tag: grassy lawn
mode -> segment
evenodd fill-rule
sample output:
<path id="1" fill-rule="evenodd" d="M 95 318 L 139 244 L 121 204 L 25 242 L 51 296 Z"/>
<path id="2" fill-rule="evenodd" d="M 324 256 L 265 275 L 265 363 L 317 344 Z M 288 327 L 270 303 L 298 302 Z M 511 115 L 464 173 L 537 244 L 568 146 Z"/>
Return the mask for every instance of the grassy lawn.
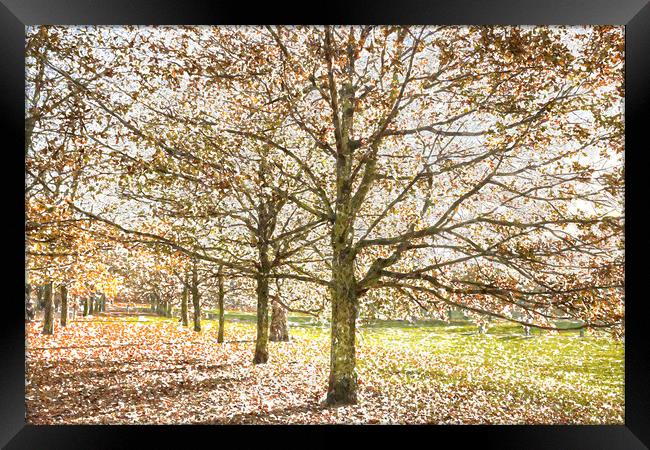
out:
<path id="1" fill-rule="evenodd" d="M 378 375 L 398 390 L 407 385 L 426 390 L 430 386 L 441 385 L 478 389 L 488 394 L 489 402 L 497 406 L 506 399 L 519 407 L 532 401 L 549 403 L 550 408 L 560 410 L 568 415 L 592 411 L 594 423 L 600 421 L 592 405 L 602 405 L 604 409 L 601 413 L 606 422 L 623 423 L 624 373 L 624 347 L 622 342 L 613 339 L 605 334 L 581 336 L 578 330 L 565 330 L 553 333 L 535 328 L 531 329 L 532 336 L 524 336 L 522 326 L 505 322 L 492 322 L 484 335 L 479 334 L 477 326 L 468 320 L 455 320 L 451 323 L 437 320 L 405 321 L 376 320 L 361 327 L 358 332 L 359 348 L 358 364 L 360 379 L 373 379 Z M 329 328 L 308 315 L 292 313 L 289 317 L 290 334 L 294 340 L 329 341 Z M 225 313 L 226 322 L 255 326 L 255 313 L 234 311 Z"/>
<path id="2" fill-rule="evenodd" d="M 601 334 L 581 337 L 574 330 L 553 334 L 534 331 L 532 337 L 524 337 L 520 326 L 493 322 L 485 335 L 478 334 L 476 325 L 462 320 L 449 324 L 440 321 L 404 322 L 376 321 L 358 329 L 357 361 L 360 387 L 358 405 L 326 409 L 320 402 L 326 390 L 329 359 L 329 328 L 304 315 L 289 315 L 291 342 L 269 344 L 270 363 L 256 366 L 251 363 L 255 336 L 255 314 L 238 310 L 226 313 L 225 344 L 216 344 L 217 320 L 204 320 L 201 334 L 180 326 L 178 320 L 151 316 L 143 311 L 139 316 L 99 316 L 77 320 L 65 329 L 58 328 L 53 337 L 41 336 L 38 321 L 28 325 L 27 370 L 28 423 L 493 423 L 512 424 L 535 423 L 596 423 L 621 424 L 624 420 L 624 344 Z"/>

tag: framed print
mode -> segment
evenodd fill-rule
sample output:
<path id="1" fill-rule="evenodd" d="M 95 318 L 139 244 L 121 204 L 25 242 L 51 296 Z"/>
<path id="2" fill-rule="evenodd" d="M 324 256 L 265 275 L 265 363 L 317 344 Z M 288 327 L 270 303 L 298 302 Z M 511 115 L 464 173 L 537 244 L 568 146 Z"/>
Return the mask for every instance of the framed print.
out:
<path id="1" fill-rule="evenodd" d="M 448 438 L 453 446 L 516 448 L 648 448 L 648 352 L 644 345 L 645 205 L 645 122 L 650 40 L 650 7 L 645 0 L 619 3 L 571 1 L 416 2 L 372 4 L 334 2 L 309 11 L 302 5 L 242 6 L 223 3 L 2 1 L 2 51 L 7 167 L 8 178 L 7 213 L 7 320 L 3 328 L 2 443 L 8 448 L 132 448 L 142 439 L 151 446 L 174 447 L 203 439 L 217 443 L 223 431 L 230 439 L 310 445 L 316 437 L 336 445 L 358 437 L 404 443 Z"/>

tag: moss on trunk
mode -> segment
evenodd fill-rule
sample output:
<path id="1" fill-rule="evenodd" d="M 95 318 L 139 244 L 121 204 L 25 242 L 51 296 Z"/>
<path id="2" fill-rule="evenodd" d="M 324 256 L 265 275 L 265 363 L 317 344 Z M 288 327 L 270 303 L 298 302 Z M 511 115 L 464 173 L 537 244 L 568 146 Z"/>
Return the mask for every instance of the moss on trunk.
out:
<path id="1" fill-rule="evenodd" d="M 357 382 L 355 350 L 356 322 L 358 305 L 352 260 L 343 255 L 335 259 L 332 270 L 332 285 L 331 289 L 332 309 L 331 334 L 330 375 L 326 402 L 331 405 L 344 404 L 353 404 L 357 402 Z"/>

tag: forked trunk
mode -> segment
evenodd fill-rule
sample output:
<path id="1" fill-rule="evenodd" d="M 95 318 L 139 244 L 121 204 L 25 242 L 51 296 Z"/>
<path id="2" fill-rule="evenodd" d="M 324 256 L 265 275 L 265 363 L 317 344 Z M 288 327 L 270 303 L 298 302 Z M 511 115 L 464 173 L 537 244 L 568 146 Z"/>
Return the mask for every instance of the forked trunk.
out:
<path id="1" fill-rule="evenodd" d="M 43 293 L 44 311 L 43 334 L 53 334 L 54 328 L 54 308 L 52 290 L 52 282 L 46 284 Z"/>

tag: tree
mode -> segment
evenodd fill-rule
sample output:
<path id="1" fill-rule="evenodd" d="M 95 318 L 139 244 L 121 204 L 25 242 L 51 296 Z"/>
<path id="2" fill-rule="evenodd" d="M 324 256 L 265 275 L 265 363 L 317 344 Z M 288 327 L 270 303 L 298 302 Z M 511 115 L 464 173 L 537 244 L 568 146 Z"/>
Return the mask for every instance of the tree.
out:
<path id="1" fill-rule="evenodd" d="M 60 318 L 61 326 L 67 326 L 68 318 L 68 296 L 67 289 L 65 285 L 61 285 L 60 288 L 61 303 Z"/>
<path id="2" fill-rule="evenodd" d="M 269 298 L 286 307 L 285 298 L 300 298 L 273 289 L 273 279 L 327 290 L 327 301 L 317 297 L 315 311 L 331 310 L 331 348 L 328 404 L 357 402 L 356 327 L 364 308 L 407 314 L 414 310 L 442 317 L 450 306 L 472 318 L 495 317 L 542 329 L 556 329 L 556 320 L 574 320 L 577 328 L 599 328 L 621 333 L 623 312 L 623 76 L 623 35 L 620 27 L 368 27 L 158 28 L 57 32 L 56 49 L 35 55 L 34 86 L 38 85 L 38 64 L 44 67 L 46 91 L 71 92 L 77 109 L 71 122 L 63 111 L 55 111 L 56 138 L 62 140 L 64 123 L 83 124 L 92 145 L 83 144 L 91 156 L 93 182 L 116 195 L 108 202 L 91 193 L 89 179 L 81 180 L 83 196 L 62 201 L 48 194 L 35 196 L 30 207 L 40 219 L 56 212 L 55 228 L 71 219 L 88 233 L 98 227 L 115 242 L 138 242 L 159 253 L 176 252 L 193 261 L 191 292 L 196 318 L 200 316 L 197 264 L 221 267 L 255 282 L 257 310 L 256 364 L 267 360 Z M 110 43 L 110 51 L 82 54 L 89 42 Z M 60 172 L 43 158 L 34 158 L 54 180 Z M 52 273 L 44 271 L 39 282 L 51 280 Z M 76 153 L 67 151 L 65 160 L 75 161 Z M 298 305 L 312 308 L 302 295 Z"/>
<path id="3" fill-rule="evenodd" d="M 43 334 L 50 334 L 50 335 L 54 333 L 54 308 L 52 294 L 52 282 L 45 284 L 44 294 L 43 294 L 45 305 L 43 324 Z"/>
<path id="4" fill-rule="evenodd" d="M 187 281 L 183 279 L 183 288 L 181 306 L 181 322 L 183 326 L 188 326 L 189 322 L 188 315 L 188 297 L 189 291 Z"/>
<path id="5" fill-rule="evenodd" d="M 225 296 L 223 267 L 219 265 L 218 274 L 218 308 L 219 312 L 218 317 L 218 332 L 217 343 L 224 343 L 224 300 Z"/>
<path id="6" fill-rule="evenodd" d="M 272 304 L 272 312 L 270 328 L 270 341 L 278 342 L 287 341 L 289 340 L 289 336 L 287 318 L 287 309 L 279 302 L 277 297 L 273 297 Z"/>
<path id="7" fill-rule="evenodd" d="M 620 156 L 622 149 L 622 36 L 619 28 L 603 27 L 573 31 L 562 28 L 488 27 L 362 27 L 276 28 L 263 33 L 256 29 L 221 30 L 225 49 L 239 48 L 260 49 L 247 61 L 258 82 L 239 103 L 243 111 L 273 102 L 274 107 L 256 111 L 266 129 L 236 124 L 222 129 L 274 147 L 295 160 L 308 187 L 295 203 L 330 224 L 332 339 L 328 404 L 356 402 L 355 335 L 360 299 L 373 290 L 395 290 L 424 305 L 458 305 L 471 312 L 503 317 L 516 298 L 523 299 L 534 326 L 552 328 L 550 318 L 584 318 L 585 327 L 617 327 L 622 296 Z M 480 280 L 469 284 L 454 276 L 454 270 L 481 265 Z M 581 283 L 580 275 L 597 273 L 599 267 L 615 276 L 606 283 Z M 581 301 L 607 306 L 607 313 L 585 316 Z M 614 65 L 593 72 L 604 54 Z M 605 301 L 615 291 L 617 301 Z"/>
<path id="8" fill-rule="evenodd" d="M 198 263 L 194 260 L 192 267 L 192 274 L 190 291 L 191 291 L 193 310 L 193 317 L 194 331 L 199 332 L 201 331 L 201 313 L 199 291 L 197 268 Z"/>

